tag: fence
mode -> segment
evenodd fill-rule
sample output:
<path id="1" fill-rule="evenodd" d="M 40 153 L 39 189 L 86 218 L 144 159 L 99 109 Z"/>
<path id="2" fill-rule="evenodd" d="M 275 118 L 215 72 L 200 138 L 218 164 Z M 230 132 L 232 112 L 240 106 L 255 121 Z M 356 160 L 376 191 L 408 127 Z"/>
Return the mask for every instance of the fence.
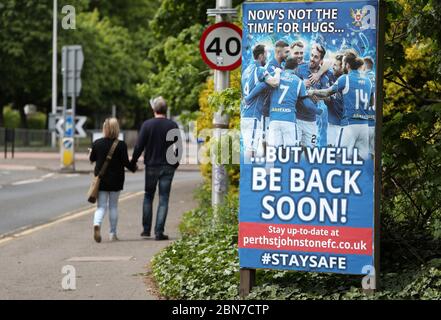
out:
<path id="1" fill-rule="evenodd" d="M 9 152 L 13 146 L 16 151 L 59 151 L 59 137 L 57 137 L 55 147 L 52 147 L 52 142 L 51 131 L 47 130 L 19 129 L 14 129 L 0 128 L 0 149 L 2 150 L 8 148 Z M 86 132 L 87 136 L 83 138 L 75 138 L 75 146 L 77 151 L 87 151 L 87 148 L 91 146 L 93 133 L 98 131 L 96 130 L 88 130 Z M 136 142 L 137 136 L 137 131 L 128 130 L 122 132 L 124 136 L 124 140 L 127 144 L 129 149 L 133 148 Z"/>

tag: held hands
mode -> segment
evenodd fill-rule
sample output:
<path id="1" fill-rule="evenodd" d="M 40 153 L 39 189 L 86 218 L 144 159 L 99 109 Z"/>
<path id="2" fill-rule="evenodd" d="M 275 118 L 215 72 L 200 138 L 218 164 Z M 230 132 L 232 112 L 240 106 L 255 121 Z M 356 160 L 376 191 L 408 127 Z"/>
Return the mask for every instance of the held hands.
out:
<path id="1" fill-rule="evenodd" d="M 135 164 L 137 163 L 133 161 L 133 158 L 130 162 L 130 168 L 131 166 L 130 171 L 133 173 L 135 173 L 139 168 L 137 164 Z"/>
<path id="2" fill-rule="evenodd" d="M 316 95 L 316 93 L 314 89 L 309 89 L 307 92 L 307 94 L 311 99 L 314 103 L 316 103 L 320 100 Z"/>

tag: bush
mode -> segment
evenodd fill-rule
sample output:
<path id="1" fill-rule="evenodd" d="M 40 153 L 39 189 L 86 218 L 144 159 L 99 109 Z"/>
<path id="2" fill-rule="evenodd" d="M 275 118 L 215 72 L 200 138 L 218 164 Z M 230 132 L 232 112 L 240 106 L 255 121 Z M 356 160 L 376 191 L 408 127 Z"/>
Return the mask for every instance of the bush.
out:
<path id="1" fill-rule="evenodd" d="M 238 239 L 237 221 L 238 199 L 237 194 L 230 194 L 225 205 L 219 209 L 219 221 L 213 225 L 213 211 L 210 204 L 210 186 L 203 185 L 196 194 L 201 204 L 198 208 L 185 213 L 180 228 L 183 238 L 177 241 L 154 257 L 152 265 L 153 273 L 163 296 L 175 299 L 238 299 L 239 279 L 239 264 L 237 243 Z M 362 276 L 319 273 L 269 270 L 257 270 L 256 285 L 247 299 L 293 299 L 297 300 L 312 299 L 344 300 L 351 299 L 441 299 L 441 259 L 431 257 L 437 250 L 428 248 L 425 252 L 420 252 L 421 259 L 429 262 L 421 264 L 417 258 L 412 260 L 408 249 L 404 248 L 390 255 L 386 255 L 382 261 L 382 273 L 380 279 L 381 290 L 373 295 L 364 294 L 361 289 Z"/>
<path id="2" fill-rule="evenodd" d="M 13 110 L 11 106 L 7 106 L 3 109 L 4 123 L 5 128 L 18 128 L 20 125 L 20 115 L 18 111 L 17 110 Z"/>
<path id="3" fill-rule="evenodd" d="M 236 240 L 237 226 L 232 225 L 215 228 L 211 230 L 207 229 L 202 233 L 196 236 L 187 235 L 155 256 L 152 262 L 153 274 L 159 286 L 161 294 L 169 298 L 184 299 L 231 299 L 237 296 L 239 280 L 238 273 L 239 269 Z"/>
<path id="4" fill-rule="evenodd" d="M 28 126 L 29 129 L 45 129 L 46 127 L 46 120 L 47 116 L 43 113 L 41 112 L 37 112 L 33 114 L 28 116 L 27 118 Z"/>

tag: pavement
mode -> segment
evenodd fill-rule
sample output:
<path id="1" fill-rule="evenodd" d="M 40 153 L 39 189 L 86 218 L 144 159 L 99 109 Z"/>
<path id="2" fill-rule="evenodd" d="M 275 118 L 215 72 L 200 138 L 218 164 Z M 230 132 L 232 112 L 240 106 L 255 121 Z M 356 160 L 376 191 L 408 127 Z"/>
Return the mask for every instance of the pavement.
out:
<path id="1" fill-rule="evenodd" d="M 58 220 L 0 239 L 0 300 L 17 299 L 105 299 L 155 300 L 159 298 L 149 275 L 149 263 L 154 255 L 180 237 L 178 227 L 183 213 L 196 207 L 196 203 L 193 198 L 193 191 L 202 181 L 199 174 L 194 178 L 181 181 L 174 181 L 171 193 L 169 210 L 165 231 L 171 238 L 166 241 L 156 241 L 152 238 L 140 238 L 143 192 L 136 192 L 121 196 L 119 204 L 118 241 L 110 242 L 108 238 L 108 216 L 105 217 L 102 228 L 103 241 L 97 244 L 93 239 L 92 221 L 95 205 L 81 211 L 68 213 Z M 48 170 L 58 170 L 58 158 L 52 154 L 42 154 L 38 157 L 34 154 L 17 154 L 14 160 L 0 160 L 0 170 L 7 168 L 20 172 L 22 167 L 32 167 Z M 89 163 L 86 155 L 84 159 L 77 157 L 78 167 Z M 153 205 L 157 206 L 157 196 Z"/>

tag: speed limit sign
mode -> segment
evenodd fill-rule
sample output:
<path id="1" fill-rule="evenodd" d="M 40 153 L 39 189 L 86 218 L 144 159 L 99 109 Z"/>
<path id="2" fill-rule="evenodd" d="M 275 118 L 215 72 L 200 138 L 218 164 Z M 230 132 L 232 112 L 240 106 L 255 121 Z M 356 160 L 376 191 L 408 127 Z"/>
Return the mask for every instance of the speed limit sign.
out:
<path id="1" fill-rule="evenodd" d="M 222 71 L 233 70 L 240 66 L 241 62 L 241 52 L 242 30 L 237 26 L 231 23 L 225 22 L 221 22 L 211 26 L 205 30 L 200 41 L 200 50 L 203 60 L 210 68 Z"/>

